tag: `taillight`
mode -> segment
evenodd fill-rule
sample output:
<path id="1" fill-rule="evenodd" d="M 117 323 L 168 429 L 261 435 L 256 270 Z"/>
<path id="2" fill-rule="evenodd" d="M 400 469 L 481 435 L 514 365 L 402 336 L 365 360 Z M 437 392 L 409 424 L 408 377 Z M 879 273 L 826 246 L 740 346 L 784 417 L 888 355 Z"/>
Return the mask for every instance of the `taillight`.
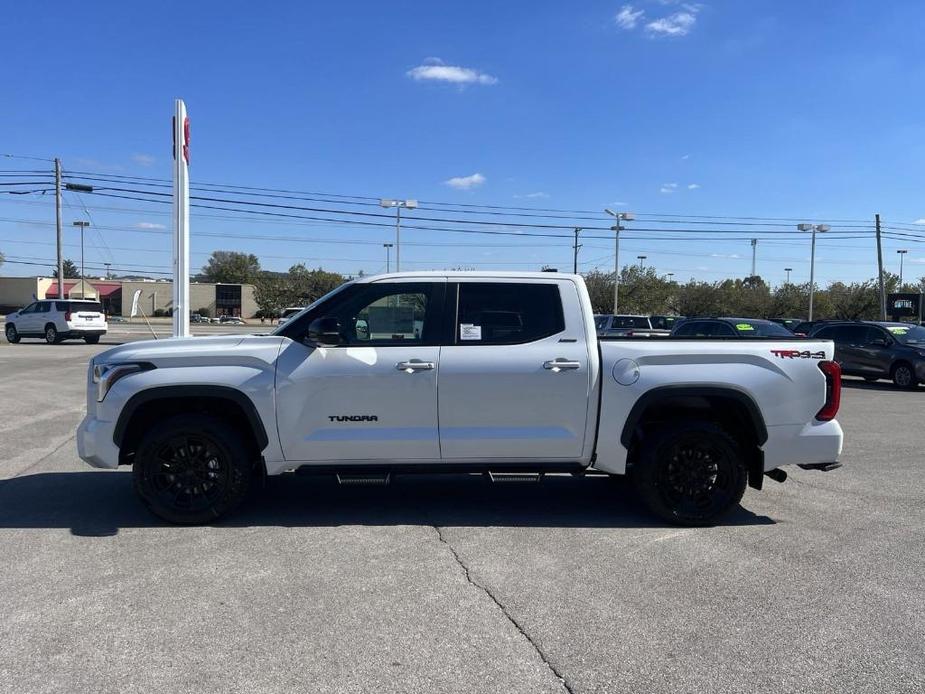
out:
<path id="1" fill-rule="evenodd" d="M 65 312 L 64 317 L 65 321 L 71 321 L 72 318 L 70 317 L 72 316 L 71 311 L 70 312 L 69 310 Z"/>
<path id="2" fill-rule="evenodd" d="M 825 376 L 826 386 L 826 394 L 825 403 L 816 415 L 816 419 L 820 421 L 830 421 L 835 418 L 840 406 L 841 386 L 841 369 L 838 363 L 831 361 L 821 361 L 817 364 Z"/>

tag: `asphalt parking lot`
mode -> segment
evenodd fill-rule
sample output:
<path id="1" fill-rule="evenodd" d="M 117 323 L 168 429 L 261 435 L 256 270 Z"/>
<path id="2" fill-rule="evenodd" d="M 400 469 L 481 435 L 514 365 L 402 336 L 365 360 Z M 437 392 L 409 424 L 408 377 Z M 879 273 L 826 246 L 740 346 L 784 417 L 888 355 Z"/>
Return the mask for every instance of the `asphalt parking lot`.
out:
<path id="1" fill-rule="evenodd" d="M 842 469 L 828 473 L 789 470 L 791 480 L 746 493 L 742 509 L 719 528 L 668 528 L 644 512 L 625 485 L 606 479 L 547 478 L 540 484 L 492 486 L 475 477 L 399 479 L 388 488 L 339 488 L 325 479 L 298 477 L 271 480 L 261 496 L 227 521 L 211 527 L 173 528 L 146 514 L 132 494 L 129 471 L 94 471 L 77 459 L 73 435 L 84 409 L 86 363 L 102 346 L 70 343 L 52 347 L 35 341 L 0 345 L 0 692 L 505 692 L 922 692 L 925 688 L 925 495 L 922 416 L 925 394 L 854 381 L 845 388 L 840 419 L 847 433 Z M 142 335 L 115 327 L 109 342 Z"/>

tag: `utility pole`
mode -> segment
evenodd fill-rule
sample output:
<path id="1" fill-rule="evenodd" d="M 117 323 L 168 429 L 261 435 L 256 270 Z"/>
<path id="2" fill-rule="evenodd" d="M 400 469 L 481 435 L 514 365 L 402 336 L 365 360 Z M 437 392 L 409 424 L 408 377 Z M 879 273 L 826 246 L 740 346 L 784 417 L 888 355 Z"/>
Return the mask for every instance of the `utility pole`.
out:
<path id="1" fill-rule="evenodd" d="M 396 262 L 396 272 L 400 272 L 400 236 L 401 220 L 400 211 L 402 208 L 411 209 L 416 209 L 419 203 L 415 200 L 406 200 L 380 199 L 379 205 L 384 208 L 394 208 L 396 211 L 396 238 L 395 242 Z"/>
<path id="2" fill-rule="evenodd" d="M 831 227 L 826 224 L 820 224 L 802 223 L 797 225 L 798 231 L 811 232 L 812 237 L 811 246 L 810 281 L 809 294 L 808 320 L 811 322 L 813 318 L 814 288 L 814 270 L 815 258 L 816 236 L 816 232 L 824 233 L 830 231 Z"/>
<path id="3" fill-rule="evenodd" d="M 579 234 L 582 229 L 580 227 L 576 227 L 574 230 L 573 260 L 573 273 L 576 274 L 578 273 L 578 253 L 581 246 L 578 242 L 579 238 Z"/>
<path id="4" fill-rule="evenodd" d="M 903 261 L 904 255 L 909 251 L 906 249 L 900 249 L 895 252 L 900 255 L 900 261 L 899 282 L 898 291 L 902 292 L 903 280 Z"/>
<path id="5" fill-rule="evenodd" d="M 383 246 L 386 250 L 386 257 L 387 261 L 386 268 L 386 273 L 390 273 L 390 249 L 395 245 L 390 243 L 384 243 Z"/>
<path id="6" fill-rule="evenodd" d="M 106 280 L 110 279 L 111 271 L 110 273 L 111 263 L 107 262 L 103 262 L 106 268 Z"/>
<path id="7" fill-rule="evenodd" d="M 616 219 L 616 225 L 610 228 L 615 232 L 615 248 L 614 271 L 614 297 L 613 314 L 618 315 L 618 307 L 620 270 L 619 261 L 619 249 L 620 231 L 626 228 L 620 224 L 621 221 L 632 221 L 635 215 L 631 212 L 615 212 L 609 208 L 605 208 L 605 212 Z"/>
<path id="8" fill-rule="evenodd" d="M 786 284 L 790 285 L 790 274 L 792 270 L 792 268 L 787 267 L 789 268 L 784 268 L 785 272 L 787 273 L 786 278 Z"/>
<path id="9" fill-rule="evenodd" d="M 647 258 L 647 256 L 645 255 L 638 255 L 636 260 L 639 260 L 639 265 L 640 269 L 644 269 L 644 262 Z"/>
<path id="10" fill-rule="evenodd" d="M 55 166 L 55 185 L 56 207 L 57 254 L 58 292 L 60 300 L 64 298 L 63 245 L 62 218 L 62 192 L 61 188 L 62 180 L 61 163 L 59 158 L 55 158 L 54 162 Z"/>
<path id="11" fill-rule="evenodd" d="M 752 254 L 751 277 L 756 277 L 756 255 L 758 240 L 757 238 L 751 238 Z"/>
<path id="12" fill-rule="evenodd" d="M 878 274 L 880 301 L 880 320 L 886 321 L 886 298 L 884 280 L 881 232 L 880 216 L 878 212 L 875 216 L 876 239 L 878 260 Z"/>

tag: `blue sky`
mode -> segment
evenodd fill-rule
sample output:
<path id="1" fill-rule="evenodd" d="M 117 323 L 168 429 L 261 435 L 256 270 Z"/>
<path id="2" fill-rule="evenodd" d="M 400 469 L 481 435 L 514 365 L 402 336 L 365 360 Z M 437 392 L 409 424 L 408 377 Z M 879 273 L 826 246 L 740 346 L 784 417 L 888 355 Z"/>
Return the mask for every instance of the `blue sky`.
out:
<path id="1" fill-rule="evenodd" d="M 672 2 L 390 2 L 319 3 L 171 2 L 20 3 L 5 14 L 0 152 L 62 158 L 65 170 L 164 178 L 171 176 L 169 124 L 175 96 L 186 99 L 192 123 L 192 181 L 458 203 L 600 211 L 607 206 L 663 218 L 667 215 L 715 215 L 871 222 L 876 211 L 891 223 L 925 221 L 925 55 L 919 38 L 925 10 L 922 2 Z M 283 269 L 298 261 L 347 273 L 384 270 L 383 242 L 393 241 L 389 228 L 200 217 L 192 221 L 193 268 L 214 248 L 254 251 L 268 269 Z M 69 193 L 65 221 L 90 213 L 95 229 L 87 238 L 87 263 L 168 269 L 167 207 Z M 404 269 L 464 267 L 533 269 L 543 264 L 571 268 L 569 239 L 471 235 L 409 229 L 402 233 Z M 662 272 L 709 281 L 750 272 L 749 226 L 725 225 L 739 234 L 689 234 L 694 241 L 632 229 L 654 227 L 637 220 L 624 234 L 623 261 L 643 255 Z M 0 248 L 9 258 L 54 258 L 53 207 L 48 197 L 1 195 Z M 875 275 L 874 244 L 858 228 L 819 240 L 817 275 L 821 281 L 862 279 Z M 776 284 L 792 266 L 794 280 L 808 280 L 808 238 L 783 235 L 759 241 L 758 272 Z M 897 248 L 908 248 L 906 277 L 925 275 L 925 247 L 908 237 L 884 242 L 887 265 L 896 272 Z M 603 238 L 584 241 L 582 269 L 613 267 L 611 243 Z M 45 162 L 0 158 L 2 169 L 45 168 Z M 2 274 L 48 273 L 46 268 L 7 263 Z M 720 225 L 676 224 L 677 228 L 718 229 Z M 587 226 L 610 223 L 602 213 Z M 468 220 L 493 217 L 453 214 Z"/>

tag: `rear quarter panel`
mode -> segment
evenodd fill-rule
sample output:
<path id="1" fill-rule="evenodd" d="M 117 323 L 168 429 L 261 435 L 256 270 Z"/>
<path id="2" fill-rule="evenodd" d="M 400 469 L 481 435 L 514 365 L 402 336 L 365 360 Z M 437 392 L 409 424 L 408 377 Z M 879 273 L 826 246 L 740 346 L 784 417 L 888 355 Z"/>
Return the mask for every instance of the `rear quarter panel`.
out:
<path id="1" fill-rule="evenodd" d="M 816 427 L 829 434 L 835 422 L 816 422 L 815 415 L 825 402 L 825 377 L 818 367 L 819 360 L 834 358 L 832 341 L 788 339 L 713 340 L 667 338 L 669 339 L 601 341 L 602 365 L 601 369 L 602 393 L 600 424 L 595 467 L 616 474 L 625 473 L 627 450 L 619 439 L 635 402 L 648 391 L 664 386 L 691 386 L 728 388 L 744 394 L 753 400 L 763 417 L 769 439 L 765 446 L 765 470 L 784 463 L 815 462 L 810 451 L 804 461 L 799 450 L 787 449 L 786 442 L 801 434 L 806 437 L 805 427 Z M 638 378 L 632 383 L 634 372 L 638 372 Z M 620 385 L 618 377 L 629 385 Z"/>

